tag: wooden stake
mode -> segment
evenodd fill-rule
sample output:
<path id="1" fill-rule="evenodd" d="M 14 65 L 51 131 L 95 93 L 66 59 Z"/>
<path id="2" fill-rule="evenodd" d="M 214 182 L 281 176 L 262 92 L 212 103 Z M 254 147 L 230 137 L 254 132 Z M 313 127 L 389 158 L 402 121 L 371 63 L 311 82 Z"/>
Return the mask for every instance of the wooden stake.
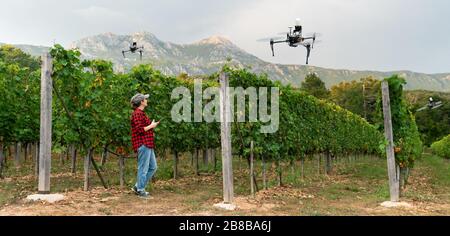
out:
<path id="1" fill-rule="evenodd" d="M 4 141 L 0 140 L 0 179 L 2 179 L 3 178 L 2 173 L 4 162 L 5 154 L 4 156 L 3 146 L 3 142 Z"/>
<path id="2" fill-rule="evenodd" d="M 84 162 L 84 191 L 89 191 L 89 187 L 90 183 L 89 184 L 90 170 L 90 160 L 93 154 L 93 148 L 89 148 L 89 149 L 85 157 Z"/>
<path id="3" fill-rule="evenodd" d="M 30 152 L 33 164 L 33 166 L 34 166 L 36 158 L 36 143 L 34 142 L 30 144 Z"/>
<path id="4" fill-rule="evenodd" d="M 304 172 L 305 160 L 305 156 L 301 157 L 301 176 L 303 182 L 304 179 Z"/>
<path id="5" fill-rule="evenodd" d="M 199 149 L 196 149 L 195 162 L 195 173 L 198 177 L 199 173 Z"/>
<path id="6" fill-rule="evenodd" d="M 24 152 L 24 163 L 27 163 L 27 159 L 29 144 L 27 143 L 26 142 L 23 148 Z"/>
<path id="7" fill-rule="evenodd" d="M 61 151 L 60 155 L 59 153 L 60 163 L 62 165 L 64 165 L 64 157 L 65 155 L 63 151 Z"/>
<path id="8" fill-rule="evenodd" d="M 14 162 L 16 167 L 19 167 L 20 165 L 20 143 L 18 142 L 15 143 L 15 147 L 14 150 L 15 148 Z"/>
<path id="9" fill-rule="evenodd" d="M 72 145 L 71 162 L 71 173 L 75 174 L 76 172 L 76 163 L 77 153 L 77 149 L 75 145 Z"/>
<path id="10" fill-rule="evenodd" d="M 40 163 L 39 159 L 40 147 L 40 143 L 38 142 L 36 142 L 36 146 L 35 150 L 36 154 L 35 159 L 35 176 L 39 177 L 39 163 Z"/>
<path id="11" fill-rule="evenodd" d="M 265 191 L 267 188 L 266 173 L 266 166 L 264 158 L 264 156 L 261 156 L 262 164 L 262 171 L 263 183 L 263 187 Z"/>
<path id="12" fill-rule="evenodd" d="M 318 161 L 317 163 L 318 175 L 322 174 L 321 173 L 321 154 L 320 153 L 316 156 L 318 156 Z"/>
<path id="13" fill-rule="evenodd" d="M 208 149 L 207 147 L 203 149 L 203 165 L 207 167 L 208 165 Z"/>
<path id="14" fill-rule="evenodd" d="M 278 175 L 277 174 L 278 178 L 277 178 L 278 180 L 278 186 L 281 187 L 282 185 L 282 167 L 280 162 L 279 159 L 277 159 L 276 164 L 277 169 L 276 171 Z"/>
<path id="15" fill-rule="evenodd" d="M 326 166 L 325 171 L 326 169 L 326 173 L 328 176 L 331 172 L 332 168 L 332 161 L 331 154 L 328 152 L 326 152 Z"/>
<path id="16" fill-rule="evenodd" d="M 71 150 L 70 151 L 70 146 L 66 146 L 65 157 L 65 161 L 69 162 L 67 161 L 69 161 L 69 157 Z"/>
<path id="17" fill-rule="evenodd" d="M 230 127 L 231 119 L 231 110 L 230 97 L 228 76 L 223 72 L 220 75 L 220 104 L 221 136 L 222 158 L 223 184 L 224 203 L 232 204 L 234 196 L 233 183 L 232 154 L 231 139 L 231 131 Z"/>
<path id="18" fill-rule="evenodd" d="M 216 153 L 216 149 L 212 149 L 212 154 L 214 166 L 214 172 L 216 172 L 217 168 L 217 160 Z"/>
<path id="19" fill-rule="evenodd" d="M 49 53 L 45 53 L 42 57 L 41 82 L 41 93 L 40 116 L 40 131 L 39 174 L 39 178 L 38 189 L 39 193 L 44 194 L 50 193 L 50 182 L 51 160 L 52 130 L 52 79 L 51 77 L 53 65 L 52 63 L 52 59 Z"/>
<path id="20" fill-rule="evenodd" d="M 395 155 L 394 151 L 392 123 L 391 117 L 391 113 L 389 91 L 389 86 L 387 81 L 383 81 L 382 84 L 383 114 L 384 112 L 384 123 L 385 137 L 388 142 L 386 147 L 387 161 L 388 172 L 390 192 L 390 198 L 393 203 L 399 201 L 399 178 L 398 174 L 396 170 Z"/>
<path id="21" fill-rule="evenodd" d="M 124 158 L 123 156 L 119 156 L 119 162 L 120 178 L 120 187 L 123 188 L 125 184 L 124 173 Z"/>
<path id="22" fill-rule="evenodd" d="M 254 156 L 253 151 L 254 145 L 253 141 L 251 141 L 250 154 L 250 178 L 251 192 L 252 196 L 255 196 L 255 192 L 254 175 L 254 165 L 253 160 Z"/>
<path id="23" fill-rule="evenodd" d="M 175 151 L 173 153 L 174 162 L 173 163 L 173 170 L 174 174 L 173 175 L 173 179 L 177 179 L 178 175 L 178 153 L 179 152 Z"/>

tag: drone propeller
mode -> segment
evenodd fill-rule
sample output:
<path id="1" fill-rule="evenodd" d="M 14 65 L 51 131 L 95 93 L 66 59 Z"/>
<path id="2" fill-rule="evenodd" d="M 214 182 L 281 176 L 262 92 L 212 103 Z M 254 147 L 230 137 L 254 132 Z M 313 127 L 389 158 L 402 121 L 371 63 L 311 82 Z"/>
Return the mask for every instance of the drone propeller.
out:
<path id="1" fill-rule="evenodd" d="M 438 101 L 438 103 L 437 101 L 431 109 L 435 109 L 441 107 L 443 105 L 441 101 Z"/>
<path id="2" fill-rule="evenodd" d="M 416 112 L 419 112 L 424 110 L 428 108 L 428 106 L 424 106 L 424 107 L 417 109 Z"/>
<path id="3" fill-rule="evenodd" d="M 427 105 L 420 108 L 415 111 L 418 112 L 428 109 L 432 110 L 435 109 L 436 109 L 442 106 L 443 105 L 442 101 L 435 102 L 434 103 L 432 99 L 430 99 L 431 104 L 427 104 Z"/>
<path id="4" fill-rule="evenodd" d="M 267 38 L 262 38 L 255 41 L 260 42 L 265 42 L 269 41 L 280 40 L 284 38 L 282 37 L 269 37 Z"/>
<path id="5" fill-rule="evenodd" d="M 306 37 L 310 38 L 317 37 L 321 37 L 323 36 L 322 33 L 313 32 L 309 32 L 304 34 L 303 33 L 303 37 L 308 38 Z"/>

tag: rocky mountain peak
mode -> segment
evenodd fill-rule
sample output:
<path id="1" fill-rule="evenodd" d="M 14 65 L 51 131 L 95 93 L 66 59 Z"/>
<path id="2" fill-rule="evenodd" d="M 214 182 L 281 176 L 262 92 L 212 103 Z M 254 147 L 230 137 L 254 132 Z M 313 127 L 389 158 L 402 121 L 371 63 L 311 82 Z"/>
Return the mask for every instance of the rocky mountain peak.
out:
<path id="1" fill-rule="evenodd" d="M 223 36 L 218 35 L 214 35 L 214 36 L 209 37 L 201 40 L 195 43 L 196 44 L 206 44 L 223 45 L 234 45 L 229 39 Z"/>

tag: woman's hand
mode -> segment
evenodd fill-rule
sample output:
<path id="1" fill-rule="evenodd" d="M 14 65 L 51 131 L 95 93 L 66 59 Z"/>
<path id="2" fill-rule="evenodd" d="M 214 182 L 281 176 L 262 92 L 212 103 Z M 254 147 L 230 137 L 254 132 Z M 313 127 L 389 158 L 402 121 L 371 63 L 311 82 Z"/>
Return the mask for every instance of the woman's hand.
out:
<path id="1" fill-rule="evenodd" d="M 145 127 L 145 131 L 149 131 L 148 130 L 156 128 L 159 124 L 161 122 L 156 122 L 153 120 L 151 124 L 149 126 Z"/>

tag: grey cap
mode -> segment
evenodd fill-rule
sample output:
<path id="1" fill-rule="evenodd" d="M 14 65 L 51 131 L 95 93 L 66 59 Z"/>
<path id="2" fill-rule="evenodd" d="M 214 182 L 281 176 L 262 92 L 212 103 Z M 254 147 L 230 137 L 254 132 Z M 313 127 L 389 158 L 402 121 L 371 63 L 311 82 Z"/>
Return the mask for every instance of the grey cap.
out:
<path id="1" fill-rule="evenodd" d="M 135 95 L 131 98 L 131 100 L 130 101 L 132 105 L 140 105 L 141 101 L 145 100 L 143 99 L 147 99 L 149 98 L 149 94 L 144 95 L 144 94 L 139 93 Z"/>

